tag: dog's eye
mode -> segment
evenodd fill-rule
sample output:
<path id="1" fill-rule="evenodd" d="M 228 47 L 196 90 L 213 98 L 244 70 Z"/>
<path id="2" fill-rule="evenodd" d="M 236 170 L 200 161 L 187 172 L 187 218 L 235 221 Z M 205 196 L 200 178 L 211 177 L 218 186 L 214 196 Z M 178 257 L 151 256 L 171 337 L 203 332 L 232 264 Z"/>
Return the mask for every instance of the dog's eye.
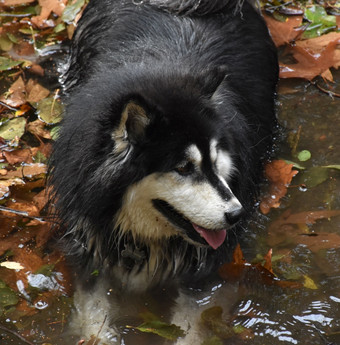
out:
<path id="1" fill-rule="evenodd" d="M 178 174 L 185 176 L 189 175 L 194 172 L 194 167 L 193 163 L 189 162 L 188 161 L 185 165 L 178 167 L 174 169 Z"/>

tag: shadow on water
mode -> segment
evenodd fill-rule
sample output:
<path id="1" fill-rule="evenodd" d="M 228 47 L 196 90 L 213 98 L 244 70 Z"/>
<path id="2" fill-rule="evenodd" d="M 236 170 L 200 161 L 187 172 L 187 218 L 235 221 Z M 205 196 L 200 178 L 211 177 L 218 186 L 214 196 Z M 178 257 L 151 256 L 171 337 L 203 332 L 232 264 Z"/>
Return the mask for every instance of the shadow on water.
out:
<path id="1" fill-rule="evenodd" d="M 211 287 L 208 293 L 203 295 L 198 291 L 192 291 L 192 296 L 196 297 L 196 305 L 192 312 L 199 316 L 203 309 L 212 306 L 220 306 L 223 310 L 223 320 L 236 329 L 251 329 L 243 336 L 225 336 L 224 340 L 216 340 L 206 344 L 251 344 L 256 345 L 271 344 L 275 345 L 288 344 L 340 344 L 340 217 L 323 217 L 315 221 L 299 221 L 292 223 L 283 221 L 293 214 L 302 214 L 319 211 L 340 209 L 340 183 L 339 174 L 340 152 L 339 99 L 330 97 L 309 83 L 299 80 L 284 80 L 280 82 L 278 105 L 279 121 L 283 128 L 281 135 L 276 140 L 276 158 L 292 161 L 299 164 L 299 173 L 293 180 L 287 195 L 283 198 L 280 208 L 272 210 L 267 216 L 257 212 L 249 225 L 248 240 L 243 250 L 248 261 L 262 261 L 259 253 L 264 254 L 269 248 L 273 249 L 273 270 L 281 279 L 301 281 L 305 286 L 299 289 L 286 289 L 249 283 L 241 286 L 226 283 Z M 42 300 L 34 306 L 32 316 L 27 312 L 23 318 L 19 308 L 10 318 L 3 314 L 0 325 L 0 343 L 4 345 L 14 344 L 21 345 L 29 343 L 10 333 L 9 330 L 17 330 L 33 344 L 72 344 L 79 340 L 61 336 L 65 327 L 72 305 L 72 296 L 65 295 L 56 298 L 52 304 L 46 303 Z M 160 297 L 148 296 L 143 300 L 126 301 L 127 311 L 119 320 L 123 336 L 122 344 L 160 344 L 164 342 L 157 336 L 146 335 L 132 329 L 125 328 L 125 325 L 136 325 L 142 321 L 135 315 L 148 309 L 153 309 L 161 317 L 173 302 L 174 296 L 165 292 Z M 303 150 L 308 150 L 311 154 L 311 158 L 305 161 L 299 161 L 298 154 Z M 334 74 L 338 84 L 334 91 L 340 93 L 340 75 L 339 71 Z M 206 334 L 208 338 L 217 334 L 207 327 Z M 53 290 L 46 282 L 45 288 Z M 263 185 L 264 192 L 268 186 Z"/>

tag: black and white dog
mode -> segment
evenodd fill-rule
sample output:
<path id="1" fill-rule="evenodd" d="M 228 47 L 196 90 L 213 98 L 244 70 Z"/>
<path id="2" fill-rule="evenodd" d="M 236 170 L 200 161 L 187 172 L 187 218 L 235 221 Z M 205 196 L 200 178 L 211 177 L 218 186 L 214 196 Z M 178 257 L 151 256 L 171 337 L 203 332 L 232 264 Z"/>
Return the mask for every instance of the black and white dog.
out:
<path id="1" fill-rule="evenodd" d="M 50 182 L 53 188 L 53 200 L 57 214 L 65 229 L 64 241 L 67 253 L 73 256 L 73 262 L 79 266 L 85 281 L 94 270 L 98 270 L 100 277 L 117 290 L 124 286 L 124 291 L 141 291 L 161 285 L 169 281 L 198 281 L 213 271 L 226 256 L 229 240 L 225 238 L 235 231 L 237 222 L 248 214 L 254 203 L 257 183 L 261 174 L 261 160 L 271 142 L 272 129 L 275 122 L 274 105 L 278 68 L 276 51 L 264 22 L 252 5 L 241 0 L 91 0 L 77 28 L 73 42 L 69 69 L 65 76 L 66 100 L 66 113 L 51 160 Z"/>

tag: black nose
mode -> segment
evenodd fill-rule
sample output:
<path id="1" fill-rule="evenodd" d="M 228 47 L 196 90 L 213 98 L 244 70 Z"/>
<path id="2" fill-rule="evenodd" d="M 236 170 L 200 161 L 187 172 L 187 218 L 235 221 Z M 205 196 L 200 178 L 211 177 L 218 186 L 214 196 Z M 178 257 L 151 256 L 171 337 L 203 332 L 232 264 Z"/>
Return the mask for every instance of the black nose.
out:
<path id="1" fill-rule="evenodd" d="M 241 219 L 244 214 L 244 210 L 243 207 L 238 207 L 238 208 L 226 213 L 225 215 L 226 221 L 227 219 L 228 224 L 232 225 L 236 223 Z"/>

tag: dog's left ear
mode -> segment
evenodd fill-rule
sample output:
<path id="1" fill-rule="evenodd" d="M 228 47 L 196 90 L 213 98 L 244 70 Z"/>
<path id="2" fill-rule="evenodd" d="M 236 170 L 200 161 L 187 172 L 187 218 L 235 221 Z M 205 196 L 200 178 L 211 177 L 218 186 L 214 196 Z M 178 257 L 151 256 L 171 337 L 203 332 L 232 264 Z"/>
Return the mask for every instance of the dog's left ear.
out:
<path id="1" fill-rule="evenodd" d="M 127 140 L 133 144 L 137 142 L 143 138 L 145 130 L 150 121 L 150 120 L 144 107 L 134 101 L 129 101 L 123 109 L 120 122 L 117 128 L 114 132 L 115 141 L 120 139 Z"/>

